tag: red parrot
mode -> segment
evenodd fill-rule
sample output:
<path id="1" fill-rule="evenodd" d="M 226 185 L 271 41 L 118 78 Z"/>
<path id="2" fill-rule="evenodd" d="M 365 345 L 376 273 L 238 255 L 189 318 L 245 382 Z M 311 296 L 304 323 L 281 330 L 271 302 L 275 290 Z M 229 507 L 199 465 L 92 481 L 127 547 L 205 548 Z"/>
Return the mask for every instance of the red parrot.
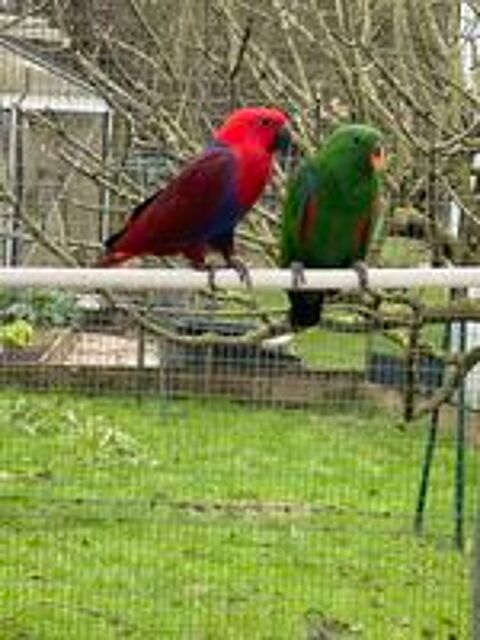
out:
<path id="1" fill-rule="evenodd" d="M 136 256 L 148 255 L 161 256 L 182 254 L 196 267 L 205 267 L 205 254 L 210 250 L 219 251 L 228 265 L 245 272 L 245 268 L 234 257 L 234 231 L 236 226 L 261 195 L 271 175 L 274 152 L 288 148 L 290 141 L 287 114 L 273 108 L 254 107 L 235 110 L 213 134 L 211 141 L 203 152 L 192 160 L 162 189 L 156 192 L 135 208 L 123 228 L 105 241 L 106 252 L 97 265 L 103 267 L 116 265 Z"/>

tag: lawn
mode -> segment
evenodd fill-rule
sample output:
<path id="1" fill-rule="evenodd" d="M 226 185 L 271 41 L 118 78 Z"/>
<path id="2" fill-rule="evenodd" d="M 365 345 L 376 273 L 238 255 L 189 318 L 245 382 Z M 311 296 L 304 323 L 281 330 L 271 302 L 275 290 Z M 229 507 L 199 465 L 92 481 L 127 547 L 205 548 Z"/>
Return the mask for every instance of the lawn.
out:
<path id="1" fill-rule="evenodd" d="M 315 640 L 343 638 L 464 640 L 468 639 L 470 544 L 463 556 L 452 548 L 453 452 L 450 437 L 442 435 L 433 476 L 425 536 L 418 540 L 410 530 L 425 433 L 421 424 L 400 431 L 389 418 L 366 408 L 351 406 L 349 414 L 338 411 L 275 411 L 219 402 L 94 397 L 4 392 L 0 393 L 0 639 L 5 640 L 145 638 Z M 469 488 L 474 480 L 473 452 L 468 455 Z M 469 533 L 474 499 L 469 490 Z"/>

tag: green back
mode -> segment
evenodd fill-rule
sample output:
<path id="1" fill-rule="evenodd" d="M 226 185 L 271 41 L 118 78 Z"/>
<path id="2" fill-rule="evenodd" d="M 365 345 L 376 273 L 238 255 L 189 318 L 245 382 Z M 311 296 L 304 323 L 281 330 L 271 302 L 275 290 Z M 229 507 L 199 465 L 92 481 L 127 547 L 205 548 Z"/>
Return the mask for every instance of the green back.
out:
<path id="1" fill-rule="evenodd" d="M 339 128 L 328 138 L 323 147 L 315 156 L 305 161 L 289 184 L 282 216 L 281 249 L 281 265 L 286 266 L 297 260 L 310 267 L 348 267 L 358 260 L 364 259 L 378 210 L 379 179 L 370 162 L 370 156 L 381 143 L 381 134 L 374 128 L 364 125 L 346 125 Z"/>

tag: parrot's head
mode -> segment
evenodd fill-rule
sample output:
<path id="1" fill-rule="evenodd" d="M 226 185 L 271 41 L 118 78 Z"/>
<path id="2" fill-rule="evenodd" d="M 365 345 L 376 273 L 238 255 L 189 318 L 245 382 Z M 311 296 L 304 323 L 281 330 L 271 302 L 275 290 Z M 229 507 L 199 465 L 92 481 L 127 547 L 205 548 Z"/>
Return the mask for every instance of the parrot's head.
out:
<path id="1" fill-rule="evenodd" d="M 277 108 L 255 107 L 236 109 L 212 135 L 215 140 L 228 145 L 248 145 L 257 146 L 269 153 L 277 151 L 285 152 L 289 149 L 291 142 L 291 133 L 288 125 L 289 121 L 287 114 Z"/>
<path id="2" fill-rule="evenodd" d="M 361 171 L 372 171 L 376 173 L 383 171 L 386 161 L 386 154 L 382 134 L 375 128 L 371 126 L 363 124 L 349 124 L 338 127 L 328 139 L 323 148 L 324 154 L 332 159 L 337 159 L 340 165 L 354 167 Z"/>

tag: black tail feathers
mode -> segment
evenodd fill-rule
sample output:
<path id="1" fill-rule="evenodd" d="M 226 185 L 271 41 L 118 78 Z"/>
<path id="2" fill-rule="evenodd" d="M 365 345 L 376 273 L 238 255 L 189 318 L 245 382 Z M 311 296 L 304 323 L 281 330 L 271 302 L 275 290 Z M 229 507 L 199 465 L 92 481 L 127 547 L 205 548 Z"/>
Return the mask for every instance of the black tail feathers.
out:
<path id="1" fill-rule="evenodd" d="M 305 329 L 317 325 L 320 321 L 323 305 L 324 291 L 288 291 L 288 295 L 290 300 L 290 308 L 289 317 L 290 323 L 293 329 Z"/>
<path id="2" fill-rule="evenodd" d="M 104 242 L 104 245 L 107 250 L 112 250 L 115 243 L 123 236 L 125 232 L 125 228 L 123 228 L 109 236 Z"/>

